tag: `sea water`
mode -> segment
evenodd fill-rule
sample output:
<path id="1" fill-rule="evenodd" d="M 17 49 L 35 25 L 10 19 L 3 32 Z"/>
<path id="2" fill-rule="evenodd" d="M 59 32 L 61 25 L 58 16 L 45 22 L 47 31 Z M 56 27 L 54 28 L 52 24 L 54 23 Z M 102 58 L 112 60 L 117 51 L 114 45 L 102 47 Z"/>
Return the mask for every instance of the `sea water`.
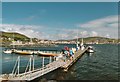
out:
<path id="1" fill-rule="evenodd" d="M 91 54 L 86 54 L 80 59 L 72 66 L 69 68 L 68 72 L 63 72 L 63 70 L 62 69 L 58 69 L 50 73 L 43 76 L 42 75 L 42 79 L 44 78 L 46 79 L 63 80 L 118 80 L 118 45 L 116 44 L 95 44 L 91 45 L 95 49 L 95 53 Z M 0 66 L 3 74 L 6 73 L 11 73 L 14 66 L 16 60 L 18 56 L 21 56 L 21 68 L 20 66 L 21 71 L 19 72 L 24 72 L 26 66 L 30 57 L 30 55 L 26 55 L 12 54 L 5 54 L 1 52 L 0 56 L 0 60 L 3 60 L 1 61 L 0 62 Z M 45 47 L 37 48 L 33 48 L 31 49 L 40 50 L 56 50 L 60 51 L 64 46 L 75 47 L 75 45 L 58 45 L 58 47 L 54 47 L 44 48 Z M 38 68 L 42 66 L 42 57 L 38 56 L 35 56 L 35 68 Z M 45 64 L 49 63 L 49 58 L 45 58 Z M 3 50 L 6 48 L 2 48 Z M 27 49 L 29 48 L 24 48 Z M 37 78 L 40 79 L 41 79 L 41 78 Z"/>

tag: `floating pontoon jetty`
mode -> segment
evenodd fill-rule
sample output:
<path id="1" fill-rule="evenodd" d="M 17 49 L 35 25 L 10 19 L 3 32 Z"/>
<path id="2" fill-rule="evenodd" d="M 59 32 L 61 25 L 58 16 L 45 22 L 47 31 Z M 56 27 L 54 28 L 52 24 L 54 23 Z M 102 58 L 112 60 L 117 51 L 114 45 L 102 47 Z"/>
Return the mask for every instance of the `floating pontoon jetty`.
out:
<path id="1" fill-rule="evenodd" d="M 54 70 L 60 68 L 64 69 L 64 71 L 67 71 L 70 66 L 74 64 L 72 63 L 74 63 L 81 57 L 83 56 L 81 55 L 85 55 L 84 54 L 88 48 L 88 47 L 82 50 L 79 49 L 79 50 L 75 52 L 74 57 L 74 58 L 71 62 L 68 58 L 65 62 L 62 58 L 61 60 L 61 58 L 52 62 L 51 59 L 52 59 L 50 56 L 49 63 L 50 64 L 44 65 L 44 59 L 45 59 L 43 56 L 42 61 L 42 67 L 38 69 L 35 69 L 34 66 L 34 57 L 30 57 L 29 62 L 29 63 L 26 67 L 26 69 L 24 73 L 19 73 L 20 69 L 19 70 L 20 66 L 20 57 L 18 57 L 18 60 L 17 58 L 16 63 L 13 70 L 11 74 L 4 74 L 0 76 L 0 79 L 5 80 L 25 80 L 30 81 L 42 76 L 45 74 L 46 74 L 53 71 Z"/>

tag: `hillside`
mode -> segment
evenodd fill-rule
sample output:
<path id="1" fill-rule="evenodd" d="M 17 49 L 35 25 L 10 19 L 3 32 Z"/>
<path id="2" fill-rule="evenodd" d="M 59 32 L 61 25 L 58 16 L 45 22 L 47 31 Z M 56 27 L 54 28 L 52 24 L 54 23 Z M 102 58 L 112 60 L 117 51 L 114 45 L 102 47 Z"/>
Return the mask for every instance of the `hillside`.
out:
<path id="1" fill-rule="evenodd" d="M 95 37 L 89 37 L 83 38 L 85 44 L 86 43 L 93 42 L 106 43 L 108 42 L 111 43 L 114 41 L 116 43 L 119 41 L 116 39 L 109 38 L 97 36 Z M 77 41 L 77 39 L 72 39 L 70 40 L 57 40 L 60 41 Z M 78 38 L 78 41 L 81 42 L 82 38 Z"/>
<path id="2" fill-rule="evenodd" d="M 1 37 L 9 39 L 7 38 L 12 39 L 14 38 L 15 41 L 19 40 L 24 41 L 25 40 L 29 40 L 29 37 L 26 36 L 22 34 L 13 32 L 1 32 L 0 38 Z"/>
<path id="3" fill-rule="evenodd" d="M 98 41 L 99 43 L 103 43 L 110 42 L 110 43 L 114 41 L 116 42 L 118 40 L 109 38 L 103 37 L 86 37 L 88 38 L 84 38 L 85 42 L 93 42 Z"/>
<path id="4" fill-rule="evenodd" d="M 0 30 L 1 35 L 0 36 L 1 37 L 0 42 L 3 42 L 1 43 L 6 45 L 10 44 L 13 40 L 14 37 L 14 41 L 19 41 L 17 40 L 24 42 L 22 43 L 29 42 L 30 42 L 30 38 L 24 35 L 19 33 L 14 33 L 16 32 L 12 33 L 14 32 L 1 32 Z M 117 39 L 113 39 L 104 37 L 97 36 L 95 37 L 87 37 L 82 39 L 84 39 L 84 43 L 98 43 L 96 42 L 101 43 L 118 43 L 118 40 Z M 34 38 L 32 38 L 32 41 L 36 43 L 38 42 L 36 41 L 40 41 L 40 39 Z M 56 40 L 59 41 L 77 41 L 77 39 L 72 39 L 70 40 Z M 78 38 L 78 41 L 81 42 L 82 38 Z M 43 40 L 46 41 L 51 41 L 49 40 Z"/>

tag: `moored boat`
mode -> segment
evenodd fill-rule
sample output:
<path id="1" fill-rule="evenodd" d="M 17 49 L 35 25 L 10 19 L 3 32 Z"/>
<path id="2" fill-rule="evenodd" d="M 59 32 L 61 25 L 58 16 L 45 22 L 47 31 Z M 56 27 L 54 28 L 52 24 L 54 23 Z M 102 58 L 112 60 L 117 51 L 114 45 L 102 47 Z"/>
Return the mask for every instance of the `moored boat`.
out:
<path id="1" fill-rule="evenodd" d="M 4 50 L 6 51 L 2 51 L 7 54 L 11 54 L 12 52 L 12 50 Z"/>
<path id="2" fill-rule="evenodd" d="M 6 49 L 8 50 L 4 50 L 3 53 L 8 54 L 14 53 L 15 49 Z"/>
<path id="3" fill-rule="evenodd" d="M 33 53 L 33 51 L 27 51 L 17 50 L 13 53 L 17 54 L 26 55 L 32 55 Z"/>
<path id="4" fill-rule="evenodd" d="M 38 55 L 41 56 L 57 56 L 59 54 L 52 53 L 48 53 L 42 52 L 38 52 Z"/>
<path id="5" fill-rule="evenodd" d="M 93 47 L 92 46 L 88 46 L 88 48 L 87 52 L 90 53 L 94 53 Z"/>

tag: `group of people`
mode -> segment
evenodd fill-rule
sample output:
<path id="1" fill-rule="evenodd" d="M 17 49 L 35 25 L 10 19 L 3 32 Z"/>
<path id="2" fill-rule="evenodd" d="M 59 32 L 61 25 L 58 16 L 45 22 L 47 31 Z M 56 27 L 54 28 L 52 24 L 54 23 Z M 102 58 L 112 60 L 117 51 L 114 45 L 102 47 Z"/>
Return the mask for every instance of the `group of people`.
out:
<path id="1" fill-rule="evenodd" d="M 74 57 L 75 50 L 72 48 L 68 48 L 66 45 L 62 51 L 63 57 L 64 57 L 64 61 L 66 61 L 66 59 L 70 59 L 72 61 Z"/>
<path id="2" fill-rule="evenodd" d="M 83 45 L 77 45 L 76 48 L 70 48 L 66 46 L 64 46 L 64 48 L 62 50 L 61 54 L 59 54 L 56 58 L 57 61 L 60 57 L 61 58 L 65 60 L 63 61 L 70 60 L 72 61 L 74 58 L 74 56 L 75 52 L 79 50 L 80 48 L 80 50 L 84 50 L 85 46 Z"/>

